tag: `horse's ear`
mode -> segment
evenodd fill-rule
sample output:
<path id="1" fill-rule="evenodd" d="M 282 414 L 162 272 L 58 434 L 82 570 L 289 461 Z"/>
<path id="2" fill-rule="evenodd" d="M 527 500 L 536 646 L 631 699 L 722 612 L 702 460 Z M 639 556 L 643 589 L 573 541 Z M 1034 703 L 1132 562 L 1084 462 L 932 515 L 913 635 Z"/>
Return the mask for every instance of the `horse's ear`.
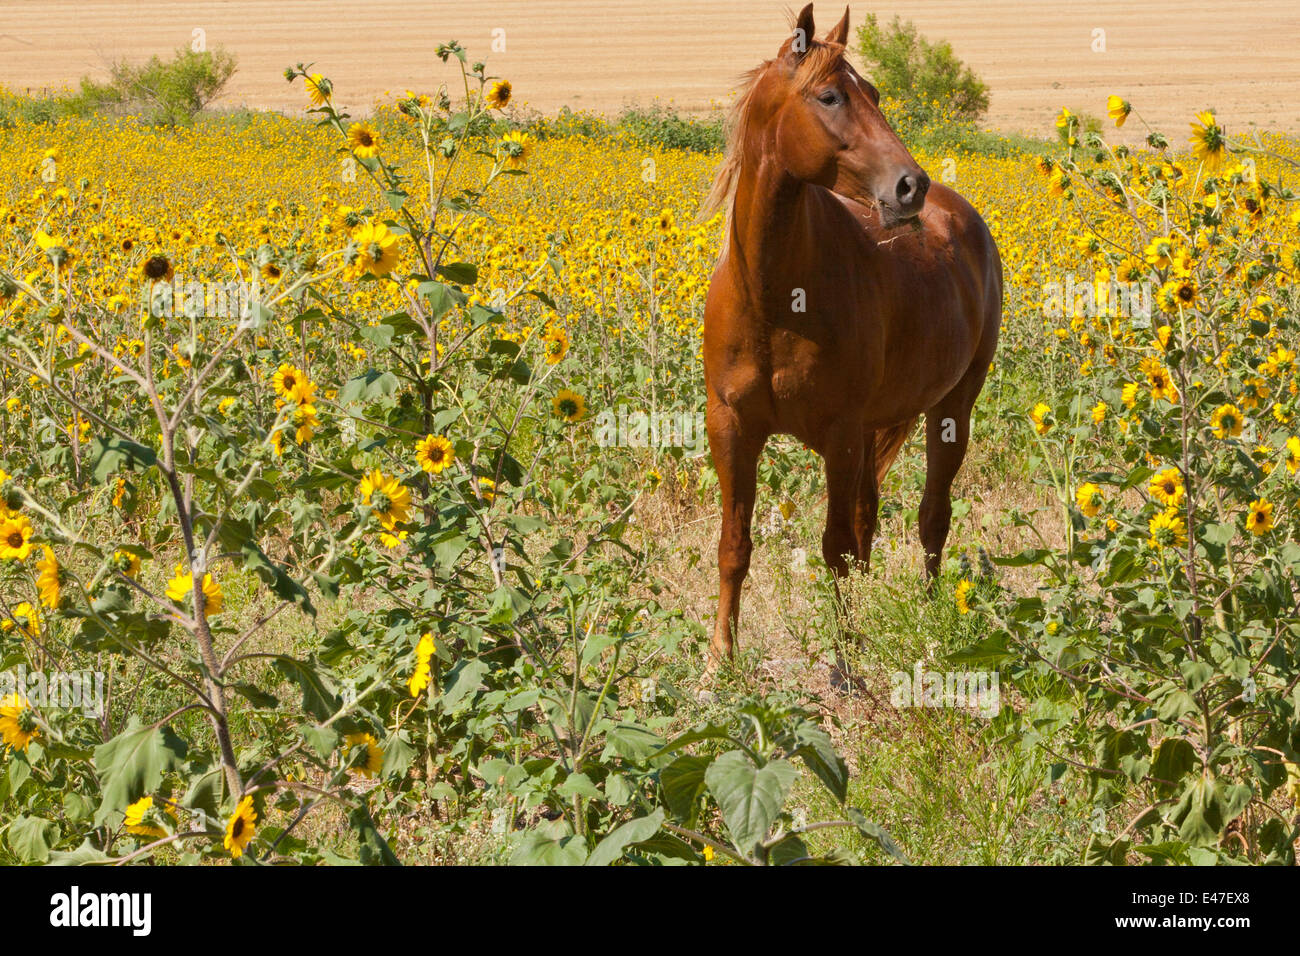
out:
<path id="1" fill-rule="evenodd" d="M 846 47 L 848 39 L 849 23 L 850 14 L 847 5 L 844 14 L 840 21 L 825 35 L 824 41 Z"/>
<path id="2" fill-rule="evenodd" d="M 813 43 L 815 31 L 812 3 L 808 3 L 800 12 L 797 17 L 791 35 L 782 46 L 781 55 L 791 55 L 797 59 L 802 59 Z"/>

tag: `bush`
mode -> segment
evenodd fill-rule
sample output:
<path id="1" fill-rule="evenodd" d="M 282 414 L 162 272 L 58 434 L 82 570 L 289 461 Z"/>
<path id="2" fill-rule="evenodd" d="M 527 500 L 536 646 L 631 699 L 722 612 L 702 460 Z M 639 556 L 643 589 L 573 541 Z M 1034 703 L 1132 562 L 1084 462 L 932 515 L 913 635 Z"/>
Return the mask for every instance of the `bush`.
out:
<path id="1" fill-rule="evenodd" d="M 156 55 L 143 65 L 132 65 L 123 60 L 113 64 L 110 84 L 102 85 L 82 80 L 81 98 L 94 105 L 125 104 L 152 125 L 173 126 L 191 125 L 195 115 L 217 96 L 238 68 L 235 56 L 223 50 L 196 52 L 181 48 L 171 61 L 164 62 Z"/>
<path id="2" fill-rule="evenodd" d="M 960 120 L 975 121 L 983 117 L 989 106 L 987 86 L 957 58 L 946 41 L 933 43 L 919 35 L 914 25 L 896 16 L 887 27 L 881 27 L 875 15 L 868 15 L 858 32 L 858 50 L 882 95 L 902 101 L 910 111 L 926 119 L 946 112 Z"/>

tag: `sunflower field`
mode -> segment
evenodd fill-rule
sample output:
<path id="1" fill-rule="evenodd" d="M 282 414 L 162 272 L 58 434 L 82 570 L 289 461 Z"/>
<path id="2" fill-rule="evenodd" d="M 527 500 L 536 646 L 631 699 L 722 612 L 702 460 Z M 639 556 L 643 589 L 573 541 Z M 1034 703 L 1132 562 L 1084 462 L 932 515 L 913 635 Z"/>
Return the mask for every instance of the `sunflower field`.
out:
<path id="1" fill-rule="evenodd" d="M 0 672 L 0 859 L 10 862 L 155 863 L 786 863 L 948 859 L 861 783 L 868 764 L 832 697 L 765 672 L 752 656 L 698 694 L 711 603 L 717 483 L 703 445 L 625 436 L 626 410 L 687 424 L 703 417 L 700 318 L 723 224 L 695 219 L 719 155 L 510 115 L 511 85 L 449 42 L 438 56 L 461 65 L 463 89 L 405 93 L 360 119 L 337 109 L 331 80 L 298 63 L 284 77 L 302 90 L 307 119 L 264 113 L 207 116 L 179 130 L 108 116 L 0 125 Z M 935 613 L 945 622 L 932 657 L 998 667 L 1006 688 L 1000 713 L 972 734 L 1044 771 L 1018 783 L 1028 807 L 1069 807 L 1053 858 L 1102 862 L 1294 861 L 1300 797 L 1300 544 L 1297 224 L 1294 140 L 1229 138 L 1213 113 L 1198 116 L 1191 142 L 1149 131 L 1140 146 L 1116 146 L 1065 110 L 1058 145 L 917 157 L 982 211 L 1002 250 L 1008 286 L 1002 349 L 976 413 L 972 483 L 1015 485 L 1017 499 L 955 530 Z M 759 547 L 781 555 L 815 540 L 822 488 L 816 457 L 792 441 L 773 442 L 761 466 Z M 853 649 L 855 632 L 813 555 L 760 584 L 806 610 L 792 653 L 814 663 Z M 885 586 L 917 592 L 920 566 L 914 507 L 883 511 Z M 919 485 L 915 465 L 890 479 L 903 499 Z M 1129 103 L 1111 98 L 1112 123 L 1141 123 Z"/>

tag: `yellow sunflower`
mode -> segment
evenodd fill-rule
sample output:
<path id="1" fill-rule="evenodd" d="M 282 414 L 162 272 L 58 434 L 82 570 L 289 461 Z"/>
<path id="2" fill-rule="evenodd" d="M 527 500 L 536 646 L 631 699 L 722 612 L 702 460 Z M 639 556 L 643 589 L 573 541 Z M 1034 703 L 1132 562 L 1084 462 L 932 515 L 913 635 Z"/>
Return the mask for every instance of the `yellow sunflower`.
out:
<path id="1" fill-rule="evenodd" d="M 435 643 L 430 633 L 425 633 L 418 643 L 416 650 L 416 668 L 408 682 L 408 688 L 412 697 L 418 697 L 423 690 L 429 686 L 431 679 L 431 662 L 432 656 L 436 649 Z"/>
<path id="2" fill-rule="evenodd" d="M 1081 485 L 1076 492 L 1076 502 L 1081 512 L 1088 517 L 1092 517 L 1098 514 L 1104 499 L 1101 489 L 1094 483 L 1088 482 Z"/>
<path id="3" fill-rule="evenodd" d="M 378 775 L 383 763 L 383 750 L 379 746 L 375 737 L 369 733 L 354 733 L 346 736 L 346 755 L 350 755 L 352 751 L 358 747 L 364 747 L 364 759 L 351 767 L 364 777 L 372 778 Z"/>
<path id="4" fill-rule="evenodd" d="M 1208 110 L 1197 114 L 1198 124 L 1192 124 L 1192 134 L 1190 138 L 1196 158 L 1204 164 L 1206 168 L 1212 171 L 1217 170 L 1227 159 L 1227 144 L 1225 132 L 1217 123 L 1214 113 Z"/>
<path id="5" fill-rule="evenodd" d="M 360 158 L 372 158 L 378 154 L 380 145 L 380 138 L 372 127 L 364 123 L 356 123 L 349 128 L 347 136 L 348 144 L 353 153 Z"/>
<path id="6" fill-rule="evenodd" d="M 455 450 L 453 444 L 444 436 L 430 434 L 416 443 L 416 459 L 423 470 L 431 474 L 438 474 L 451 465 L 455 459 Z"/>
<path id="7" fill-rule="evenodd" d="M 568 389 L 560 389 L 552 399 L 553 411 L 565 421 L 572 423 L 580 421 L 586 414 L 585 400 L 582 395 Z"/>
<path id="8" fill-rule="evenodd" d="M 970 606 L 968 602 L 968 595 L 974 586 L 972 582 L 968 580 L 962 580 L 957 586 L 954 593 L 954 600 L 959 613 L 964 615 L 970 612 Z"/>
<path id="9" fill-rule="evenodd" d="M 0 741 L 10 750 L 21 750 L 25 752 L 31 740 L 40 735 L 39 729 L 34 712 L 25 696 L 15 693 L 11 693 L 0 700 Z"/>
<path id="10" fill-rule="evenodd" d="M 1117 128 L 1122 127 L 1127 119 L 1132 110 L 1131 104 L 1127 101 L 1116 95 L 1109 95 L 1107 103 L 1107 115 L 1115 124 Z"/>
<path id="11" fill-rule="evenodd" d="M 1177 508 L 1182 502 L 1185 492 L 1185 488 L 1180 471 L 1176 468 L 1167 468 L 1154 475 L 1149 485 L 1148 491 L 1152 498 L 1169 508 Z"/>
<path id="12" fill-rule="evenodd" d="M 141 836 L 161 838 L 167 836 L 167 831 L 148 820 L 156 818 L 153 813 L 154 801 L 152 796 L 146 795 L 126 808 L 124 822 L 127 832 Z"/>
<path id="13" fill-rule="evenodd" d="M 350 272 L 354 278 L 365 271 L 377 277 L 388 275 L 395 267 L 400 255 L 396 236 L 390 232 L 383 222 L 365 223 L 352 236 L 356 252 L 356 258 L 352 261 Z"/>
<path id="14" fill-rule="evenodd" d="M 527 134 L 519 131 L 511 131 L 502 138 L 500 145 L 500 150 L 504 155 L 508 164 L 513 167 L 522 167 L 526 162 L 530 151 L 531 139 Z"/>
<path id="15" fill-rule="evenodd" d="M 548 363 L 555 364 L 562 360 L 568 352 L 570 342 L 567 331 L 559 326 L 552 325 L 547 328 L 542 337 L 544 352 Z"/>
<path id="16" fill-rule="evenodd" d="M 502 109 L 509 103 L 512 93 L 512 87 L 509 81 L 502 79 L 493 82 L 489 85 L 486 95 L 486 101 L 491 108 Z"/>
<path id="17" fill-rule="evenodd" d="M 40 635 L 40 621 L 37 610 L 28 602 L 22 602 L 12 607 L 10 616 L 0 622 L 0 629 L 6 632 L 14 630 L 26 637 L 34 639 Z"/>
<path id="18" fill-rule="evenodd" d="M 241 800 L 226 826 L 224 845 L 234 858 L 239 859 L 255 835 L 257 815 L 253 805 L 253 798 L 250 794 Z"/>
<path id="19" fill-rule="evenodd" d="M 1211 417 L 1211 427 L 1214 435 L 1221 439 L 1240 436 L 1243 428 L 1243 417 L 1238 408 L 1232 404 L 1224 404 L 1215 410 Z"/>
<path id="20" fill-rule="evenodd" d="M 190 595 L 193 585 L 192 573 L 181 564 L 176 564 L 174 576 L 169 581 L 165 592 L 167 597 L 174 602 L 180 603 Z M 214 616 L 222 612 L 224 601 L 223 591 L 210 572 L 204 575 L 202 589 L 204 597 L 204 609 L 207 616 Z"/>
<path id="21" fill-rule="evenodd" d="M 1175 513 L 1171 511 L 1165 511 L 1157 514 L 1149 520 L 1149 529 L 1150 535 L 1149 544 L 1154 548 L 1161 549 L 1186 545 L 1186 526 L 1182 519 Z"/>
<path id="22" fill-rule="evenodd" d="M 48 546 L 43 546 L 43 557 L 39 559 L 36 565 L 38 573 L 37 586 L 41 602 L 46 608 L 57 609 L 60 603 L 61 591 L 61 584 L 59 564 L 53 550 Z"/>
<path id="23" fill-rule="evenodd" d="M 1252 501 L 1246 520 L 1247 529 L 1255 536 L 1262 536 L 1274 527 L 1273 514 L 1274 505 L 1263 498 Z"/>
<path id="24" fill-rule="evenodd" d="M 330 101 L 332 94 L 332 85 L 330 81 L 317 72 L 305 77 L 304 82 L 311 104 L 315 107 L 321 107 Z"/>
<path id="25" fill-rule="evenodd" d="M 30 539 L 34 530 L 28 518 L 24 515 L 8 512 L 0 520 L 0 559 L 24 561 L 30 556 L 32 549 Z"/>
<path id="26" fill-rule="evenodd" d="M 365 504 L 369 506 L 374 516 L 378 519 L 385 530 L 393 532 L 398 524 L 403 523 L 408 519 L 411 503 L 410 491 L 395 478 L 385 475 L 376 468 L 361 478 L 358 490 Z"/>

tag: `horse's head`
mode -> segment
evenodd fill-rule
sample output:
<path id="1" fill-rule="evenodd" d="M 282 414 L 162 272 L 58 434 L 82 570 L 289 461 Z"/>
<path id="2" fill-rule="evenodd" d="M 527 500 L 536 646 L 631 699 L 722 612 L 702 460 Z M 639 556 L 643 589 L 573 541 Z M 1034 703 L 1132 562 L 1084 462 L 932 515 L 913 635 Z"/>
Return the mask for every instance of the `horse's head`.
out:
<path id="1" fill-rule="evenodd" d="M 795 177 L 866 204 L 877 204 L 886 227 L 916 216 L 923 207 L 930 181 L 879 110 L 879 92 L 857 73 L 844 56 L 849 26 L 849 10 L 821 41 L 814 39 L 813 4 L 809 4 L 799 13 L 791 37 L 786 40 L 766 74 L 770 107 L 769 128 L 773 130 L 778 161 Z"/>

